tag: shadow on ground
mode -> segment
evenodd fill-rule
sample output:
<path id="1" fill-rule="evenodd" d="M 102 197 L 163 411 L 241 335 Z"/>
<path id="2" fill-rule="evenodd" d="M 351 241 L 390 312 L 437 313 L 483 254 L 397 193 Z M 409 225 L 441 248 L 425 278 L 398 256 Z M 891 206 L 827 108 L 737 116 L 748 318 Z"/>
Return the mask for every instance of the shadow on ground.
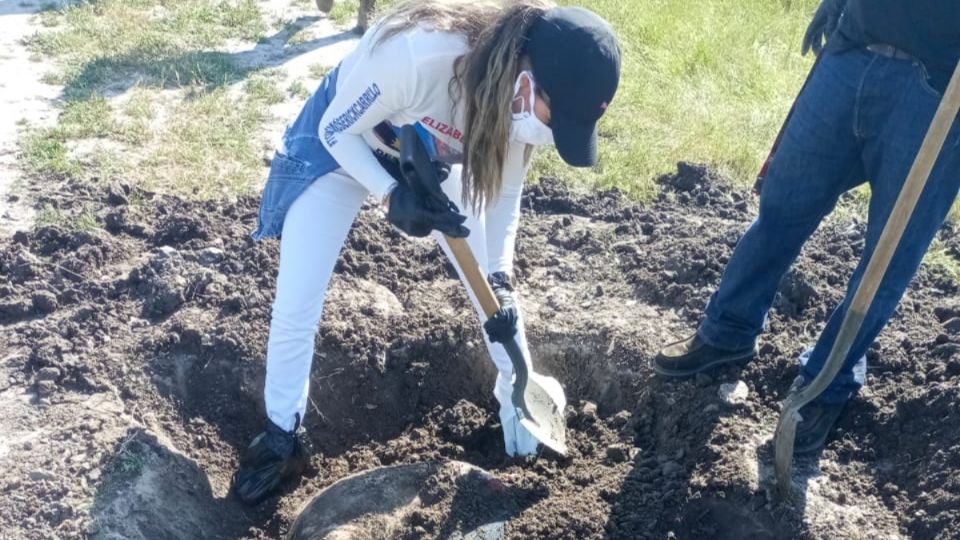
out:
<path id="1" fill-rule="evenodd" d="M 155 50 L 135 50 L 119 55 L 97 58 L 80 66 L 64 83 L 63 98 L 70 100 L 85 99 L 95 94 L 110 96 L 122 94 L 135 85 L 146 83 L 164 88 L 179 88 L 185 86 L 201 86 L 210 90 L 246 79 L 252 73 L 281 66 L 292 58 L 357 37 L 352 29 L 332 35 L 289 45 L 290 39 L 298 32 L 320 19 L 314 16 L 301 16 L 271 36 L 263 38 L 251 49 L 235 52 L 209 51 L 192 51 L 175 54 L 160 54 Z"/>

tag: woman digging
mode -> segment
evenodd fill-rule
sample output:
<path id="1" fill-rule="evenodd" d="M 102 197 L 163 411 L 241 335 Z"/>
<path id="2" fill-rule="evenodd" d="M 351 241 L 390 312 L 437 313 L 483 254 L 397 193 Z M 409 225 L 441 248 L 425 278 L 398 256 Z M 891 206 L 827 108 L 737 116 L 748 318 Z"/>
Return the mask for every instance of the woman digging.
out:
<path id="1" fill-rule="evenodd" d="M 596 164 L 596 124 L 614 96 L 619 80 L 619 47 L 610 25 L 589 10 L 573 7 L 557 8 L 541 0 L 507 2 L 423 0 L 403 3 L 375 25 L 336 69 L 330 72 L 290 126 L 274 158 L 261 203 L 256 239 L 282 235 L 277 285 L 267 348 L 265 395 L 267 426 L 247 447 L 234 478 L 234 490 L 244 502 L 258 503 L 286 480 L 302 473 L 306 460 L 301 441 L 315 337 L 327 289 L 340 249 L 363 202 L 370 194 L 383 204 L 387 220 L 410 237 L 433 235 L 450 256 L 443 234 L 466 238 L 501 303 L 501 310 L 483 324 L 488 333 L 515 332 L 522 349 L 527 345 L 509 278 L 520 211 L 521 192 L 533 147 L 554 144 L 562 158 L 572 166 L 584 167 Z M 397 169 L 399 127 L 413 123 L 437 166 L 450 172 L 442 187 L 449 200 L 464 203 L 462 216 L 455 206 L 437 212 L 390 172 Z M 512 365 L 503 347 L 484 338 L 498 374 L 493 392 L 499 403 L 505 450 L 511 457 L 535 453 L 539 442 L 520 424 L 511 405 Z M 470 295 L 481 320 L 487 319 Z"/>

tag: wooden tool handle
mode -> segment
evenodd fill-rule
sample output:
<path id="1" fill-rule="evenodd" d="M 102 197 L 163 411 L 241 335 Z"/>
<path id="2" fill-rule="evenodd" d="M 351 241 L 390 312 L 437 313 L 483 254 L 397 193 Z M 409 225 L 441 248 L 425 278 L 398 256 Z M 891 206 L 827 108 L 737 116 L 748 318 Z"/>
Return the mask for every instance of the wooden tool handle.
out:
<path id="1" fill-rule="evenodd" d="M 485 314 L 489 318 L 500 309 L 499 303 L 491 287 L 481 269 L 465 238 L 444 237 L 457 263 L 464 275 L 470 287 L 480 304 Z"/>

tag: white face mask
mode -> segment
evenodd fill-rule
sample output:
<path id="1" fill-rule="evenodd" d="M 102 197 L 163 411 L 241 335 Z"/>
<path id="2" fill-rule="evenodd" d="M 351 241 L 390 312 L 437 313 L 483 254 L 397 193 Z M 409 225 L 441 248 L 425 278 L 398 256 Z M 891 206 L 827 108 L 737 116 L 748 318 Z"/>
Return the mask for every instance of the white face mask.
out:
<path id="1" fill-rule="evenodd" d="M 554 142 L 552 130 L 535 115 L 536 90 L 532 74 L 527 71 L 521 71 L 515 83 L 514 99 L 511 105 L 512 119 L 510 134 L 510 141 L 534 145 L 548 145 Z M 529 99 L 520 95 L 521 81 L 524 76 L 528 79 L 530 92 Z M 520 112 L 512 112 L 516 110 Z"/>

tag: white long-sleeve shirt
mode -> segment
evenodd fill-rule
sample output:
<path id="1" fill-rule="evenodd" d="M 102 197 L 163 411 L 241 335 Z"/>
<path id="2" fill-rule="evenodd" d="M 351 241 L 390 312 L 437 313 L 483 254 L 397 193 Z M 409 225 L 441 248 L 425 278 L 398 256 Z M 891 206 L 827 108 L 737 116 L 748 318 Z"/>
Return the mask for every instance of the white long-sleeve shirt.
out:
<path id="1" fill-rule="evenodd" d="M 454 74 L 454 61 L 468 51 L 467 39 L 458 33 L 434 31 L 417 27 L 379 41 L 380 29 L 374 28 L 362 38 L 356 49 L 343 60 L 339 69 L 336 95 L 329 103 L 319 125 L 319 137 L 330 154 L 344 170 L 379 198 L 383 198 L 397 182 L 380 164 L 371 151 L 399 158 L 399 126 L 416 124 L 433 159 L 452 164 L 462 163 L 464 126 L 462 107 L 455 107 L 450 94 L 450 83 Z M 510 271 L 519 216 L 520 197 L 527 168 L 524 158 L 525 144 L 510 143 L 504 168 L 500 198 L 488 203 L 483 216 L 486 223 L 490 271 Z M 511 104 L 504 103 L 505 114 Z"/>

